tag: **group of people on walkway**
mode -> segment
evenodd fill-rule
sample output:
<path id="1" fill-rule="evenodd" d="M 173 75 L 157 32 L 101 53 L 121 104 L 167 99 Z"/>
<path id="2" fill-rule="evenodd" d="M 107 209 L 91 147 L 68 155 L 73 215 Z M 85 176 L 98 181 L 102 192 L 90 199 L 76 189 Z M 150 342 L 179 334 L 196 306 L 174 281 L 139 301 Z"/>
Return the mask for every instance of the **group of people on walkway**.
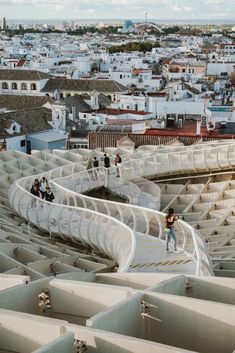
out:
<path id="1" fill-rule="evenodd" d="M 96 179 L 96 175 L 94 174 L 92 170 L 98 168 L 99 166 L 99 161 L 96 156 L 93 159 L 91 158 L 88 159 L 87 163 L 87 167 L 86 169 L 92 173 L 92 177 Z M 111 166 L 110 158 L 108 157 L 106 153 L 105 152 L 103 159 L 103 167 L 107 169 L 109 175 L 109 169 Z M 114 165 L 115 163 L 116 169 L 116 176 L 119 177 L 120 177 L 120 175 L 118 165 L 123 161 L 118 153 L 115 158 Z"/>
<path id="2" fill-rule="evenodd" d="M 39 198 L 44 199 L 49 202 L 53 202 L 54 198 L 55 198 L 53 193 L 46 178 L 44 176 L 40 179 L 35 179 L 32 185 L 31 190 L 31 194 Z M 36 198 L 33 198 L 32 201 L 32 207 L 36 207 Z"/>
<path id="3" fill-rule="evenodd" d="M 53 193 L 45 176 L 40 179 L 35 179 L 32 185 L 31 190 L 31 194 L 35 196 L 32 200 L 31 207 L 36 207 L 36 198 L 44 199 L 49 202 L 53 202 L 55 197 Z M 172 239 L 175 252 L 177 251 L 176 244 L 176 237 L 174 227 L 174 223 L 180 218 L 174 214 L 174 209 L 169 207 L 168 213 L 165 218 L 166 242 L 166 250 L 169 251 L 169 244 Z M 87 162 L 87 170 L 91 172 L 93 178 L 96 177 L 93 170 L 99 167 L 99 162 L 97 157 L 89 158 Z M 109 169 L 111 166 L 110 159 L 105 152 L 103 160 L 103 167 Z M 116 167 L 122 162 L 122 160 L 119 154 L 117 154 L 114 163 Z M 120 178 L 119 169 L 120 168 L 116 168 L 116 176 Z"/>

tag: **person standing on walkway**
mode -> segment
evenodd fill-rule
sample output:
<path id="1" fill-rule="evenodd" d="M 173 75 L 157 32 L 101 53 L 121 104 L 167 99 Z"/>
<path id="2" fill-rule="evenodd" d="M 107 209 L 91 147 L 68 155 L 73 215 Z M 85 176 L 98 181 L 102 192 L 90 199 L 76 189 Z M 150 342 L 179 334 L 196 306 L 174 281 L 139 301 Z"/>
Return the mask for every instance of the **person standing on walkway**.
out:
<path id="1" fill-rule="evenodd" d="M 33 189 L 33 186 L 37 186 L 35 187 L 40 188 L 40 183 L 38 179 L 36 178 L 33 183 L 32 186 Z"/>
<path id="2" fill-rule="evenodd" d="M 86 169 L 88 172 L 88 173 L 91 177 L 92 179 L 93 177 L 93 170 L 92 172 L 93 165 L 93 161 L 91 157 L 89 157 L 87 161 Z"/>
<path id="3" fill-rule="evenodd" d="M 108 172 L 109 175 L 109 170 L 108 170 L 110 167 L 110 159 L 105 152 L 104 157 L 104 168 L 107 168 Z"/>
<path id="4" fill-rule="evenodd" d="M 99 167 L 99 160 L 98 162 L 97 157 L 94 157 L 93 162 L 93 169 L 94 167 L 93 173 L 93 177 L 95 181 L 97 178 L 97 172 L 99 171 L 94 170 Z"/>
<path id="5" fill-rule="evenodd" d="M 176 236 L 174 228 L 174 224 L 179 218 L 178 216 L 174 214 L 174 210 L 173 208 L 169 208 L 168 213 L 165 218 L 166 237 L 166 251 L 169 251 L 169 243 L 171 239 L 172 239 L 174 246 L 174 250 L 177 251 L 176 242 Z"/>
<path id="6" fill-rule="evenodd" d="M 99 160 L 98 162 L 97 157 L 94 157 L 93 162 L 93 166 L 94 168 L 98 168 L 99 166 Z"/>
<path id="7" fill-rule="evenodd" d="M 116 172 L 116 176 L 119 177 L 120 177 L 120 175 L 118 165 L 119 164 L 123 161 L 122 160 L 119 154 L 117 154 L 115 160 Z"/>
<path id="8" fill-rule="evenodd" d="M 37 206 L 36 197 L 40 199 L 41 195 L 39 188 L 39 184 L 38 183 L 34 183 L 30 191 L 32 195 L 37 196 L 32 198 L 31 203 L 31 208 L 36 207 L 37 207 Z"/>
<path id="9" fill-rule="evenodd" d="M 87 161 L 86 169 L 89 170 L 91 170 L 93 166 L 93 161 L 91 157 L 89 157 Z"/>
<path id="10" fill-rule="evenodd" d="M 44 175 L 40 181 L 40 190 L 42 199 L 44 199 L 46 191 L 46 187 L 48 186 L 48 182 L 46 178 L 45 179 Z"/>
<path id="11" fill-rule="evenodd" d="M 45 200 L 49 202 L 53 202 L 53 201 L 55 197 L 49 186 L 46 187 Z"/>

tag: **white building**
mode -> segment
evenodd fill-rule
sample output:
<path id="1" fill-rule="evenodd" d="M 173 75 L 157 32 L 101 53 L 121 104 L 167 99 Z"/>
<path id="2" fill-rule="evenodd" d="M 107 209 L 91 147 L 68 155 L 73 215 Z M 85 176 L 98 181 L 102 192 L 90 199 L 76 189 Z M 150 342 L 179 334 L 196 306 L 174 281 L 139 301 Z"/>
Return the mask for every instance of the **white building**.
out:
<path id="1" fill-rule="evenodd" d="M 0 94 L 5 94 L 28 95 L 32 95 L 39 96 L 41 90 L 45 85 L 48 80 L 51 76 L 43 72 L 29 70 L 25 70 L 17 69 L 19 70 L 0 69 Z"/>

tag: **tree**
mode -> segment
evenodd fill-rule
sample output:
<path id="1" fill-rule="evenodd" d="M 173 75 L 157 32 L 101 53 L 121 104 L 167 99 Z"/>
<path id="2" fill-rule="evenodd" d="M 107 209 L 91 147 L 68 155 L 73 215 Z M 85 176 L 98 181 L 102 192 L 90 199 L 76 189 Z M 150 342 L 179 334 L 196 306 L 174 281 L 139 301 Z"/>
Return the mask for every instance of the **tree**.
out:
<path id="1" fill-rule="evenodd" d="M 152 43 L 154 44 L 147 42 L 129 42 L 129 43 L 121 45 L 117 45 L 113 46 L 110 47 L 109 50 L 110 53 L 125 52 L 139 51 L 142 52 L 149 52 L 155 47 L 160 47 L 159 43 Z"/>

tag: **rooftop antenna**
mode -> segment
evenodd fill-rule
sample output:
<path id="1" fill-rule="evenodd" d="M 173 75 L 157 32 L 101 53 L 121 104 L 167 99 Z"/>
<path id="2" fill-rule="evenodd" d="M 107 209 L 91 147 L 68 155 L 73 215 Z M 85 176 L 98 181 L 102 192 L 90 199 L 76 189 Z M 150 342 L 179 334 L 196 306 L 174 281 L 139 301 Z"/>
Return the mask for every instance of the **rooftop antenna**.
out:
<path id="1" fill-rule="evenodd" d="M 143 38 L 143 42 L 145 38 L 145 32 L 147 29 L 148 14 L 147 9 L 145 10 L 144 23 L 145 23 L 144 27 Z"/>
<path id="2" fill-rule="evenodd" d="M 145 13 L 145 24 L 147 24 L 148 17 L 148 13 L 146 8 Z"/>

